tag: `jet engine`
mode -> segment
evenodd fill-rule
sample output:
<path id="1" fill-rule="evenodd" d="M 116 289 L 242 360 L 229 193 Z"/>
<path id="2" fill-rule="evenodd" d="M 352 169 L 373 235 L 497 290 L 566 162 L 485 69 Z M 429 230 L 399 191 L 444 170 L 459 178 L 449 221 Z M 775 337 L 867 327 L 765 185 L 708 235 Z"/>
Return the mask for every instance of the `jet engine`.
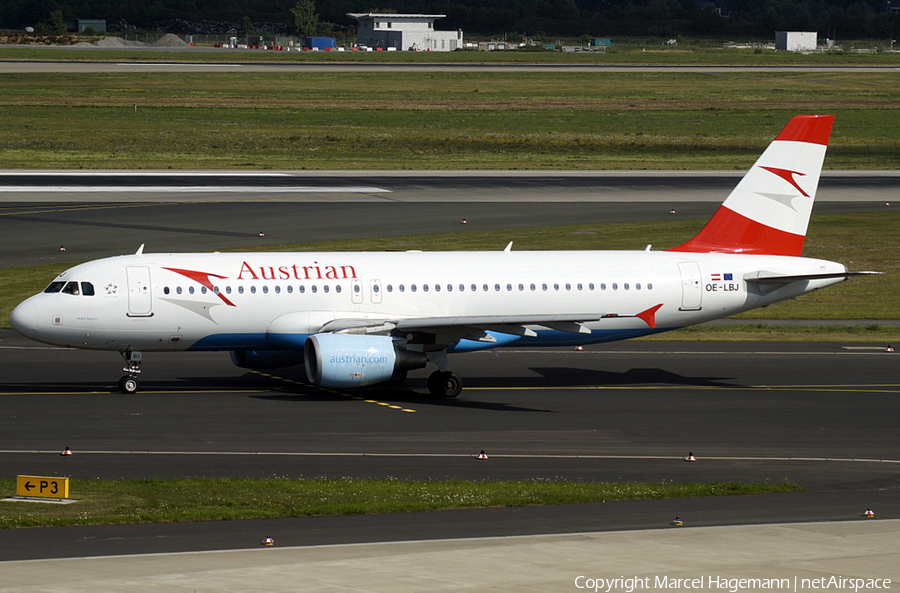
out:
<path id="1" fill-rule="evenodd" d="M 301 351 L 287 350 L 232 350 L 230 353 L 232 361 L 235 365 L 241 368 L 254 369 L 273 369 L 297 365 L 303 363 L 303 354 Z"/>
<path id="2" fill-rule="evenodd" d="M 374 336 L 351 334 L 316 334 L 307 338 L 304 349 L 304 361 L 307 377 L 311 383 L 325 387 L 345 388 L 356 387 L 374 384 L 405 376 L 406 371 L 425 367 L 427 362 L 426 355 L 420 352 L 413 352 L 403 349 L 389 336 Z"/>

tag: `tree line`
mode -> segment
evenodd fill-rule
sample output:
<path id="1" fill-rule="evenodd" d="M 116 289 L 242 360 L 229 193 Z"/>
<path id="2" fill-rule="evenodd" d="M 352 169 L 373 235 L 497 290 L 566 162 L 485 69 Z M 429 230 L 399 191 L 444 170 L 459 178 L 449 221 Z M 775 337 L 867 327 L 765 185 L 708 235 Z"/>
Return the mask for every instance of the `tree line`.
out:
<path id="1" fill-rule="evenodd" d="M 196 32 L 173 30 L 192 22 L 195 28 L 203 28 L 204 23 L 269 25 L 283 28 L 285 33 L 322 34 L 355 28 L 356 21 L 345 15 L 352 12 L 382 12 L 444 14 L 435 27 L 444 30 L 462 29 L 467 36 L 507 37 L 511 42 L 519 37 L 541 38 L 590 36 L 595 37 L 649 36 L 666 38 L 682 36 L 724 39 L 772 39 L 776 30 L 817 31 L 821 36 L 839 39 L 896 39 L 900 33 L 900 13 L 891 10 L 887 0 L 401 0 L 380 0 L 380 8 L 357 0 L 157 0 L 145 2 L 119 2 L 112 0 L 0 0 L 0 29 L 58 25 L 50 15 L 61 14 L 64 18 L 105 19 L 110 30 L 121 28 L 179 33 Z"/>

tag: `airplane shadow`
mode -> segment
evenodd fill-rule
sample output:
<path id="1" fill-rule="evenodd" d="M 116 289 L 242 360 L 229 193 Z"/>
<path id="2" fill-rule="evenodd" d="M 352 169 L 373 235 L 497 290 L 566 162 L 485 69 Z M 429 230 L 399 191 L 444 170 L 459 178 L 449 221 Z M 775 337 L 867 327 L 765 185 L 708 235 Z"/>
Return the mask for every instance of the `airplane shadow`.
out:
<path id="1" fill-rule="evenodd" d="M 667 385 L 701 387 L 739 388 L 743 385 L 734 383 L 723 377 L 699 377 L 685 376 L 660 368 L 634 368 L 624 372 L 613 372 L 600 370 L 566 367 L 532 367 L 531 370 L 541 375 L 540 379 L 530 378 L 522 384 L 528 386 L 550 386 L 567 387 L 600 386 L 604 387 L 648 385 L 663 386 Z M 504 381 L 508 386 L 510 381 Z"/>

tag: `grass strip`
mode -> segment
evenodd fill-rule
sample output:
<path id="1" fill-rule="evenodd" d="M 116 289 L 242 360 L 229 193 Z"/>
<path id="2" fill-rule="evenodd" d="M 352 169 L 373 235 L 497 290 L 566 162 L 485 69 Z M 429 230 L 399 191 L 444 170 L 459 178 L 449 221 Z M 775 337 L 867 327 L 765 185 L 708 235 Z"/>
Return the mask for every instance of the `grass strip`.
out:
<path id="1" fill-rule="evenodd" d="M 242 478 L 216 479 L 191 478 L 118 481 L 70 480 L 70 497 L 80 502 L 68 505 L 0 502 L 0 528 L 140 523 L 184 522 L 426 511 L 471 508 L 509 507 L 634 500 L 795 492 L 803 489 L 791 483 L 593 483 L 542 481 L 514 481 L 478 482 L 457 480 L 427 481 L 332 479 L 246 479 Z M 1 479 L 0 492 L 15 493 L 15 480 Z"/>
<path id="2" fill-rule="evenodd" d="M 790 118 L 800 112 L 830 113 L 836 118 L 825 166 L 837 169 L 900 169 L 900 89 L 892 72 L 628 73 L 553 72 L 399 72 L 386 77 L 381 73 L 153 73 L 0 73 L 0 168 L 145 169 L 746 169 Z"/>

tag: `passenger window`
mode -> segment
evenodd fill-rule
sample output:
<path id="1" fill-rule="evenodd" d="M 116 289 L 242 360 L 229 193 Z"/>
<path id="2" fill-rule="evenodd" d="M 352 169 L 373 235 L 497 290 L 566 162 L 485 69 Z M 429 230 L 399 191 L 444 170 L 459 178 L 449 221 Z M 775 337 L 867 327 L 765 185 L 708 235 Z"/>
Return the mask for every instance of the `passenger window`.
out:
<path id="1" fill-rule="evenodd" d="M 60 292 L 66 283 L 61 281 L 55 281 L 50 284 L 44 291 L 44 293 L 56 293 Z"/>
<path id="2" fill-rule="evenodd" d="M 276 285 L 274 289 L 276 294 L 280 294 L 281 290 L 281 289 L 280 285 Z"/>
<path id="3" fill-rule="evenodd" d="M 330 292 L 329 291 L 329 287 L 328 285 L 324 285 L 323 287 L 323 291 L 326 293 Z"/>
<path id="4" fill-rule="evenodd" d="M 251 286 L 250 289 L 251 294 L 256 294 L 257 290 L 256 286 Z"/>
<path id="5" fill-rule="evenodd" d="M 69 282 L 63 287 L 62 292 L 66 294 L 79 295 L 79 288 L 77 282 Z"/>
<path id="6" fill-rule="evenodd" d="M 314 293 L 317 293 L 317 287 L 316 285 L 312 285 L 311 287 L 311 291 Z"/>
<path id="7" fill-rule="evenodd" d="M 298 288 L 299 293 L 305 293 L 305 287 L 304 285 L 300 285 Z"/>
<path id="8" fill-rule="evenodd" d="M 176 293 L 180 295 L 182 294 L 182 288 L 183 287 L 179 286 L 177 287 L 176 288 Z"/>
<path id="9" fill-rule="evenodd" d="M 94 296 L 95 292 L 94 288 L 92 284 L 88 282 L 82 282 L 81 284 L 82 294 L 86 296 Z M 168 294 L 168 288 L 166 288 L 166 294 Z"/>
<path id="10" fill-rule="evenodd" d="M 263 285 L 262 290 L 263 293 L 266 294 L 267 294 L 269 290 L 267 285 Z"/>
<path id="11" fill-rule="evenodd" d="M 189 294 L 194 294 L 195 290 L 196 289 L 192 286 L 190 286 L 188 290 L 189 292 Z"/>
<path id="12" fill-rule="evenodd" d="M 291 285 L 287 285 L 286 290 L 288 294 L 292 294 L 293 292 L 293 286 Z"/>
<path id="13" fill-rule="evenodd" d="M 341 291 L 342 290 L 340 285 L 336 285 L 335 287 L 335 291 L 336 293 L 340 293 Z"/>
<path id="14" fill-rule="evenodd" d="M 170 290 L 168 286 L 165 286 L 163 290 L 164 294 L 167 295 L 170 293 Z"/>
<path id="15" fill-rule="evenodd" d="M 428 292 L 429 289 L 427 284 L 426 284 L 424 285 L 423 286 L 423 290 L 424 292 Z"/>

